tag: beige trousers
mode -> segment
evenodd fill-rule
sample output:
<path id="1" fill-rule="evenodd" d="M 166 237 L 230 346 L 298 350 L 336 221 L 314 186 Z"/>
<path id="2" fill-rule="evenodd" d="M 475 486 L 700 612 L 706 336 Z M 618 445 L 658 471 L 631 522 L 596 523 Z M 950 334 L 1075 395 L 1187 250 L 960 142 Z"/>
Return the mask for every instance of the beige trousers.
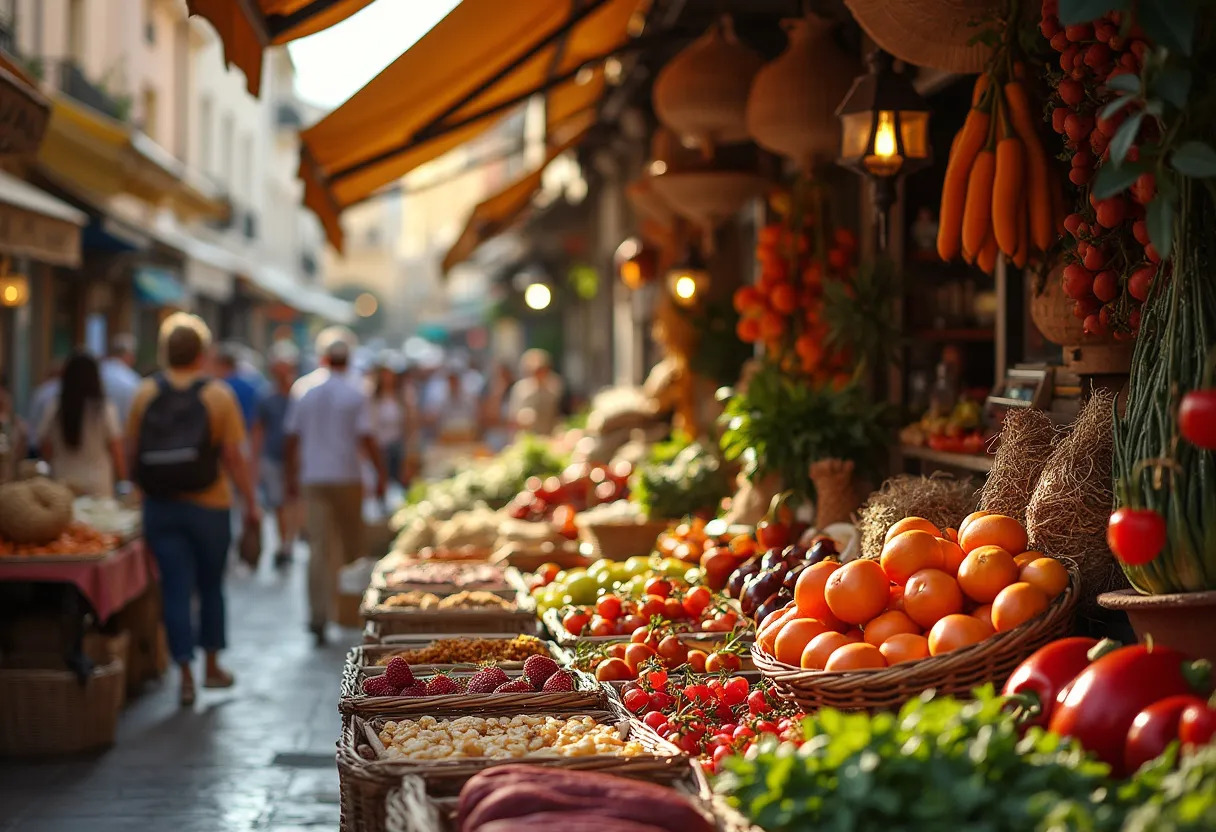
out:
<path id="1" fill-rule="evenodd" d="M 318 485 L 305 486 L 303 490 L 310 549 L 308 584 L 311 626 L 319 626 L 335 618 L 335 599 L 338 570 L 361 556 L 364 527 L 362 514 L 363 488 L 361 483 Z"/>

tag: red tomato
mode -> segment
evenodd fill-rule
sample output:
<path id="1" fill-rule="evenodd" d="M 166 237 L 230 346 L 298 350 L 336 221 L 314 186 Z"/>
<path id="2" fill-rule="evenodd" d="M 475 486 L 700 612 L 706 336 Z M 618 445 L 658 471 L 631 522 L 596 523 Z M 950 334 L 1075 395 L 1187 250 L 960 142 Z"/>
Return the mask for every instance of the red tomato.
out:
<path id="1" fill-rule="evenodd" d="M 635 714 L 644 711 L 649 704 L 649 695 L 643 691 L 638 689 L 630 691 L 622 697 L 622 701 L 627 710 Z"/>
<path id="2" fill-rule="evenodd" d="M 620 617 L 622 609 L 622 603 L 620 598 L 614 595 L 606 594 L 598 599 L 596 606 L 597 613 L 604 618 L 614 620 Z"/>
<path id="3" fill-rule="evenodd" d="M 662 596 L 648 594 L 637 612 L 648 623 L 653 616 L 662 616 L 665 611 L 665 598 Z"/>
<path id="4" fill-rule="evenodd" d="M 657 596 L 661 598 L 666 598 L 670 595 L 672 588 L 671 582 L 665 578 L 661 577 L 653 577 L 644 584 L 644 590 L 647 596 Z"/>
<path id="5" fill-rule="evenodd" d="M 1160 756 L 1173 741 L 1179 739 L 1180 719 L 1184 711 L 1193 706 L 1206 707 L 1205 701 L 1193 695 L 1183 694 L 1164 698 L 1148 706 L 1137 714 L 1126 736 L 1124 752 L 1124 768 L 1129 774 L 1138 771 L 1143 764 Z"/>
<path id="6" fill-rule="evenodd" d="M 562 620 L 563 625 L 570 634 L 577 635 L 582 634 L 583 630 L 589 623 L 591 616 L 585 612 L 577 610 L 572 610 L 566 614 Z"/>
<path id="7" fill-rule="evenodd" d="M 1191 661 L 1180 652 L 1160 646 L 1133 645 L 1116 650 L 1094 661 L 1074 679 L 1066 696 L 1058 704 L 1049 723 L 1049 730 L 1062 736 L 1075 738 L 1087 749 L 1109 764 L 1117 775 L 1123 774 L 1125 739 L 1138 713 L 1149 705 L 1169 696 L 1192 694 L 1206 695 L 1212 689 L 1211 668 Z"/>
<path id="8" fill-rule="evenodd" d="M 699 586 L 690 590 L 684 597 L 682 604 L 687 616 L 691 618 L 698 618 L 705 609 L 709 606 L 712 601 L 712 593 L 707 587 Z"/>
<path id="9" fill-rule="evenodd" d="M 1216 389 L 1193 390 L 1185 394 L 1180 404 L 1178 418 L 1180 432 L 1190 442 L 1198 447 L 1210 450 L 1216 450 Z"/>
<path id="10" fill-rule="evenodd" d="M 673 597 L 665 598 L 663 616 L 667 621 L 678 621 L 687 617 L 686 611 L 682 603 L 679 599 Z"/>
<path id="11" fill-rule="evenodd" d="M 589 632 L 592 637 L 604 637 L 611 636 L 616 634 L 616 628 L 614 622 L 598 615 L 591 618 Z"/>
<path id="12" fill-rule="evenodd" d="M 635 678 L 635 675 L 623 660 L 614 658 L 604 660 L 597 666 L 595 674 L 598 681 L 625 681 Z"/>
<path id="13" fill-rule="evenodd" d="M 649 622 L 647 618 L 637 614 L 630 614 L 622 617 L 619 621 L 620 628 L 622 633 L 631 633 L 641 627 L 646 626 Z"/>
<path id="14" fill-rule="evenodd" d="M 1107 541 L 1111 550 L 1122 563 L 1133 566 L 1145 564 L 1154 560 L 1165 546 L 1167 537 L 1165 520 L 1157 512 L 1150 509 L 1135 509 L 1124 507 L 1113 512 L 1108 523 Z"/>
<path id="15" fill-rule="evenodd" d="M 763 549 L 783 549 L 790 544 L 792 535 L 788 524 L 765 519 L 756 526 L 756 536 Z"/>
<path id="16" fill-rule="evenodd" d="M 1090 664 L 1089 652 L 1100 642 L 1092 638 L 1072 637 L 1051 642 L 1038 650 L 1020 664 L 1008 680 L 1002 690 L 1004 696 L 1022 695 L 1028 699 L 1029 716 L 1024 722 L 1029 725 L 1045 726 L 1049 723 L 1059 692 Z"/>
<path id="17" fill-rule="evenodd" d="M 1211 743 L 1216 735 L 1216 708 L 1205 705 L 1193 705 L 1185 709 L 1180 716 L 1178 736 L 1184 746 L 1198 747 Z"/>
<path id="18" fill-rule="evenodd" d="M 675 635 L 668 635 L 661 640 L 657 647 L 657 653 L 669 668 L 675 668 L 687 662 L 688 658 L 688 649 Z"/>
<path id="19" fill-rule="evenodd" d="M 693 649 L 688 651 L 687 661 L 693 672 L 700 673 L 706 672 L 707 666 L 707 655 L 703 650 Z"/>
<path id="20" fill-rule="evenodd" d="M 706 672 L 713 673 L 717 673 L 724 670 L 729 671 L 738 671 L 741 667 L 742 661 L 739 655 L 733 653 L 723 652 L 712 652 L 707 658 L 705 668 Z"/>
<path id="21" fill-rule="evenodd" d="M 632 643 L 642 643 L 647 645 L 656 650 L 660 639 L 659 633 L 648 626 L 637 628 L 632 634 L 630 639 Z"/>

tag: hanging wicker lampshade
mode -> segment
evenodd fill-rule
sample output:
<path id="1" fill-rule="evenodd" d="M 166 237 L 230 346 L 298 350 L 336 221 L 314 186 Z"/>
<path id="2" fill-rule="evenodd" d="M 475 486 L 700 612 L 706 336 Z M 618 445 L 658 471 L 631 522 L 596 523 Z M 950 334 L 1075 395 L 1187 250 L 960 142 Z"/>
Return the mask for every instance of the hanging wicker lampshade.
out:
<path id="1" fill-rule="evenodd" d="M 762 147 L 790 158 L 803 170 L 808 170 L 817 158 L 830 158 L 836 156 L 840 141 L 840 122 L 835 113 L 837 107 L 848 91 L 852 78 L 859 73 L 859 61 L 836 45 L 831 36 L 832 23 L 809 13 L 806 17 L 782 21 L 790 39 L 786 51 L 760 70 L 753 81 L 746 111 L 746 124 L 751 137 Z"/>
<path id="2" fill-rule="evenodd" d="M 970 43 L 983 27 L 970 25 L 977 21 L 993 19 L 1001 13 L 1005 4 L 998 0 L 877 0 L 845 0 L 845 4 L 861 27 L 881 48 L 897 58 L 911 64 L 957 73 L 969 74 L 981 72 L 990 60 L 993 48 L 983 43 Z"/>
<path id="3" fill-rule="evenodd" d="M 748 96 L 753 78 L 763 64 L 762 57 L 737 41 L 730 17 L 724 16 L 703 35 L 674 57 L 660 72 L 653 86 L 653 106 L 659 120 L 682 137 L 711 154 L 715 145 L 746 141 L 748 134 L 744 123 Z"/>

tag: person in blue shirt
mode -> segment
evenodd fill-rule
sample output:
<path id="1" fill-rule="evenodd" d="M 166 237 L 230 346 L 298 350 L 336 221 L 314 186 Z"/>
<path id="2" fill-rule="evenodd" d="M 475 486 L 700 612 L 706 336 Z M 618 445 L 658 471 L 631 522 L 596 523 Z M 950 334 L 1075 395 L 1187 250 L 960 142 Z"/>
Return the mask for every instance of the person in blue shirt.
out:
<path id="1" fill-rule="evenodd" d="M 249 379 L 239 372 L 239 360 L 234 350 L 225 347 L 218 350 L 215 359 L 216 377 L 228 384 L 235 396 L 242 414 L 247 432 L 251 430 L 256 421 L 260 395 L 258 389 Z"/>

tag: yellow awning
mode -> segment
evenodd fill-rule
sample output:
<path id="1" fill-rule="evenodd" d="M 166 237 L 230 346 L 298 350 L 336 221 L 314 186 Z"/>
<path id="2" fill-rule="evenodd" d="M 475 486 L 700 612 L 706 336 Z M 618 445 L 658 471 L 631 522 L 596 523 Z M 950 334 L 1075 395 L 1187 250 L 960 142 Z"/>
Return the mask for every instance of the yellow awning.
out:
<path id="1" fill-rule="evenodd" d="M 576 135 L 550 151 L 542 164 L 533 171 L 522 176 L 474 207 L 460 236 L 443 258 L 442 267 L 444 273 L 470 257 L 480 245 L 513 226 L 530 204 L 534 196 L 541 188 L 544 171 L 550 163 L 560 155 L 578 144 L 586 134 L 593 114 L 589 115 Z"/>
<path id="2" fill-rule="evenodd" d="M 536 93 L 547 93 L 551 124 L 560 122 L 597 100 L 603 88 L 602 62 L 628 42 L 631 19 L 647 0 L 528 0 L 522 3 L 499 0 L 464 0 L 448 16 L 371 82 L 326 118 L 302 133 L 301 177 L 305 184 L 305 202 L 320 218 L 332 243 L 341 249 L 340 212 L 417 167 L 483 133 L 501 117 Z"/>
<path id="3" fill-rule="evenodd" d="M 50 122 L 39 149 L 38 163 L 53 177 L 88 193 L 104 197 L 126 192 L 153 205 L 167 204 L 186 215 L 222 218 L 229 208 L 226 203 L 185 180 L 185 168 L 178 160 L 134 128 L 60 95 L 53 100 Z"/>
<path id="4" fill-rule="evenodd" d="M 207 19 L 216 30 L 223 44 L 226 63 L 237 66 L 245 75 L 247 90 L 254 96 L 259 95 L 262 70 L 263 51 L 267 46 L 281 44 L 318 32 L 344 20 L 369 5 L 372 0 L 186 0 L 189 12 Z"/>

